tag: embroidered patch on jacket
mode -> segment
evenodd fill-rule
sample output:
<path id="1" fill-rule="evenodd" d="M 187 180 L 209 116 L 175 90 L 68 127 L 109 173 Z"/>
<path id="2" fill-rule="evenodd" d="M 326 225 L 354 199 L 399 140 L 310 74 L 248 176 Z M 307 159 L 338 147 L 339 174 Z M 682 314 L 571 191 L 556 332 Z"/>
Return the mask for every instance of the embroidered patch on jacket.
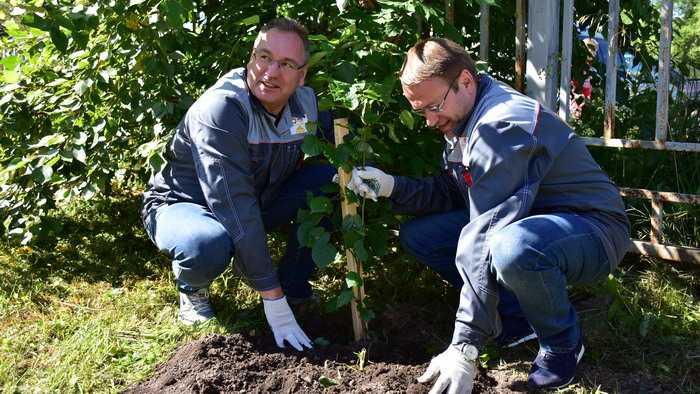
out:
<path id="1" fill-rule="evenodd" d="M 306 124 L 308 121 L 308 119 L 306 115 L 302 118 L 294 117 L 292 117 L 292 125 L 290 129 L 291 134 L 293 135 L 302 134 L 307 132 Z"/>

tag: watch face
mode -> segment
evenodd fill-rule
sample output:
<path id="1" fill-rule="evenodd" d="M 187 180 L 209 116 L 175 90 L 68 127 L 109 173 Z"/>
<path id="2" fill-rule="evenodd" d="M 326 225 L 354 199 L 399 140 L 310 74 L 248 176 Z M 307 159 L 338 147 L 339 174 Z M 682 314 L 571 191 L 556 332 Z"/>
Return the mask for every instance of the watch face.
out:
<path id="1" fill-rule="evenodd" d="M 468 344 L 464 344 L 466 345 L 463 345 L 461 350 L 463 355 L 464 355 L 467 360 L 472 361 L 476 360 L 478 356 L 478 351 L 475 346 Z"/>

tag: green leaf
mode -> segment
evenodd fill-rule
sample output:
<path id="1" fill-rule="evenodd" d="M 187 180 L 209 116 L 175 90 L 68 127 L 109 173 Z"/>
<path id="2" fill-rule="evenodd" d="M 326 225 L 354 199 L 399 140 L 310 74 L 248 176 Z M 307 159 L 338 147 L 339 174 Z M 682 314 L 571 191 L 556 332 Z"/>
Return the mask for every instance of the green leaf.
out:
<path id="1" fill-rule="evenodd" d="M 182 28 L 187 10 L 183 6 L 179 0 L 167 0 L 163 3 L 161 3 L 161 9 L 165 20 L 172 28 L 177 29 Z"/>
<path id="2" fill-rule="evenodd" d="M 363 262 L 367 261 L 369 257 L 367 252 L 364 246 L 364 243 L 362 239 L 355 241 L 353 245 L 353 251 L 355 256 L 359 261 Z"/>
<path id="3" fill-rule="evenodd" d="M 380 226 L 370 226 L 367 231 L 367 240 L 369 247 L 373 252 L 375 256 L 385 256 L 388 252 L 388 230 Z"/>
<path id="4" fill-rule="evenodd" d="M 298 226 L 297 231 L 297 239 L 300 245 L 304 246 L 309 247 L 313 246 L 314 240 L 311 236 L 311 230 L 315 227 L 315 223 L 303 222 Z"/>
<path id="5" fill-rule="evenodd" d="M 86 155 L 85 150 L 81 147 L 82 148 L 72 149 L 72 156 L 77 160 L 83 163 L 86 163 Z"/>
<path id="6" fill-rule="evenodd" d="M 66 138 L 63 134 L 53 134 L 45 136 L 38 142 L 36 144 L 30 145 L 30 148 L 48 147 L 59 144 L 64 142 Z"/>
<path id="7" fill-rule="evenodd" d="M 3 174 L 11 172 L 26 167 L 27 164 L 34 160 L 34 157 L 28 157 L 21 159 L 17 158 L 13 158 L 10 162 L 8 166 L 6 166 L 1 172 L 0 170 L 0 174 Z"/>
<path id="8" fill-rule="evenodd" d="M 50 30 L 50 36 L 53 43 L 56 47 L 58 49 L 62 52 L 66 52 L 68 45 L 68 39 L 64 33 L 57 27 L 55 27 Z"/>
<path id="9" fill-rule="evenodd" d="M 354 287 L 358 288 L 363 285 L 363 281 L 359 274 L 356 272 L 351 271 L 346 274 L 346 279 L 345 277 L 346 283 L 348 288 L 352 288 Z"/>
<path id="10" fill-rule="evenodd" d="M 328 51 L 319 51 L 321 52 L 317 52 L 313 53 L 307 62 L 308 67 L 311 68 L 315 65 L 329 53 Z"/>
<path id="11" fill-rule="evenodd" d="M 6 70 L 13 70 L 20 64 L 21 60 L 19 56 L 13 55 L 15 56 L 8 56 L 0 60 L 0 65 L 2 65 L 5 69 Z"/>
<path id="12" fill-rule="evenodd" d="M 346 288 L 340 292 L 336 298 L 335 306 L 337 310 L 338 309 L 348 304 L 352 301 L 353 297 L 353 293 L 351 289 Z"/>
<path id="13" fill-rule="evenodd" d="M 13 93 L 9 93 L 7 94 L 1 98 L 0 99 L 0 106 L 12 101 L 14 99 L 14 95 Z"/>
<path id="14" fill-rule="evenodd" d="M 304 140 L 302 144 L 302 151 L 309 156 L 312 157 L 320 155 L 323 151 L 323 144 L 321 140 L 316 136 L 312 134 L 308 134 L 310 135 L 305 136 Z"/>
<path id="15" fill-rule="evenodd" d="M 363 227 L 362 220 L 361 216 L 356 214 L 355 215 L 351 215 L 343 217 L 342 228 L 343 232 L 356 231 L 360 231 L 361 233 Z"/>
<path id="16" fill-rule="evenodd" d="M 329 340 L 324 337 L 318 337 L 313 340 L 313 343 L 318 346 L 323 347 L 330 345 L 331 343 Z"/>
<path id="17" fill-rule="evenodd" d="M 94 82 L 90 79 L 85 79 L 87 80 L 81 80 L 77 82 L 74 86 L 74 91 L 80 96 L 82 96 L 93 83 Z"/>
<path id="18" fill-rule="evenodd" d="M 359 308 L 360 316 L 363 321 L 368 322 L 372 320 L 376 317 L 376 315 L 374 311 L 368 308 L 361 306 L 359 306 Z"/>
<path id="19" fill-rule="evenodd" d="M 34 12 L 33 14 L 25 14 L 22 18 L 21 22 L 23 25 L 31 27 L 45 31 L 51 30 L 51 25 L 43 18 Z"/>
<path id="20" fill-rule="evenodd" d="M 631 25 L 633 22 L 627 10 L 623 10 L 620 15 L 621 22 L 625 25 Z"/>
<path id="21" fill-rule="evenodd" d="M 370 144 L 369 144 L 365 141 L 361 141 L 357 143 L 356 149 L 358 152 L 370 155 L 374 152 Z"/>
<path id="22" fill-rule="evenodd" d="M 247 17 L 242 20 L 238 22 L 238 24 L 246 26 L 255 25 L 259 23 L 260 19 L 259 15 L 254 15 Z"/>
<path id="23" fill-rule="evenodd" d="M 317 240 L 314 244 L 312 248 L 312 258 L 315 263 L 319 268 L 323 268 L 335 260 L 337 252 L 336 248 L 327 241 L 329 240 L 321 238 Z"/>
<path id="24" fill-rule="evenodd" d="M 333 209 L 332 203 L 329 197 L 322 196 L 318 196 L 312 198 L 309 202 L 309 208 L 312 213 L 331 213 Z"/>
<path id="25" fill-rule="evenodd" d="M 402 110 L 399 117 L 402 124 L 403 124 L 407 127 L 412 130 L 414 129 L 414 120 L 413 116 L 411 112 L 406 110 Z"/>
<path id="26" fill-rule="evenodd" d="M 340 384 L 335 380 L 333 379 L 322 375 L 319 379 L 319 383 L 325 388 L 326 388 Z"/>
<path id="27" fill-rule="evenodd" d="M 53 169 L 51 166 L 45 165 L 40 167 L 39 167 L 33 172 L 33 176 L 37 183 L 43 184 L 49 181 L 51 178 L 53 174 Z"/>

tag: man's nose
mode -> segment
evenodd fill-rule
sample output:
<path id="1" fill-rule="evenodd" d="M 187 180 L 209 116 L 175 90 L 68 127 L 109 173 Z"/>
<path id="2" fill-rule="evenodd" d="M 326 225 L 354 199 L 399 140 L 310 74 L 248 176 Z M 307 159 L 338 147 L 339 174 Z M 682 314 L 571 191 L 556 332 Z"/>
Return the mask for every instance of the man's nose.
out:
<path id="1" fill-rule="evenodd" d="M 282 70 L 281 69 L 280 63 L 276 61 L 271 61 L 267 66 L 265 73 L 269 75 L 276 75 L 280 74 Z"/>
<path id="2" fill-rule="evenodd" d="M 433 127 L 437 124 L 438 116 L 434 113 L 431 111 L 426 111 L 425 116 L 426 123 L 428 127 Z"/>

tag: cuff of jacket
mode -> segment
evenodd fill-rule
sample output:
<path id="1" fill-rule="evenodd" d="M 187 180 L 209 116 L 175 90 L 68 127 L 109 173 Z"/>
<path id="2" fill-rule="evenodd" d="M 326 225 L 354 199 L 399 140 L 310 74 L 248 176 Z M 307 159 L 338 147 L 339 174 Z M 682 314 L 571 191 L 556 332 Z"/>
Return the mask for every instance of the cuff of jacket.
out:
<path id="1" fill-rule="evenodd" d="M 281 287 L 281 285 L 278 276 L 275 274 L 264 277 L 250 278 L 251 277 L 246 278 L 249 284 L 254 290 L 259 291 L 265 291 L 270 290 Z"/>
<path id="2" fill-rule="evenodd" d="M 457 320 L 455 323 L 455 328 L 452 339 L 451 344 L 457 346 L 465 343 L 475 346 L 480 353 L 484 348 L 488 338 L 483 334 L 476 330 L 472 330 L 469 326 L 464 323 Z"/>

